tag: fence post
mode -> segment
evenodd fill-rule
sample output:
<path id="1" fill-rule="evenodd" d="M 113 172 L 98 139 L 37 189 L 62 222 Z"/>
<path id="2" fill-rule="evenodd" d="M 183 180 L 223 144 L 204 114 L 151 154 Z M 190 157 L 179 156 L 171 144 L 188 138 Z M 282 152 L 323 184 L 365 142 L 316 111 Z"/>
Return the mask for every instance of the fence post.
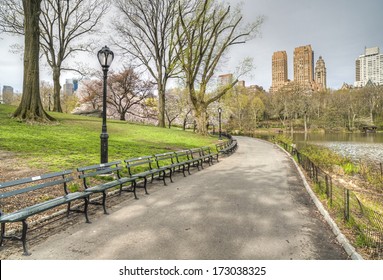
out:
<path id="1" fill-rule="evenodd" d="M 349 198 L 349 190 L 347 189 L 345 189 L 345 211 L 344 216 L 346 221 L 349 221 L 350 216 L 349 201 L 350 203 Z"/>
<path id="2" fill-rule="evenodd" d="M 332 193 L 333 195 L 333 190 L 332 179 L 333 178 L 329 177 L 329 182 L 330 182 L 329 186 L 329 190 L 330 204 L 331 208 L 333 205 L 333 197 Z"/>
<path id="3" fill-rule="evenodd" d="M 315 179 L 317 183 L 319 182 L 318 177 L 318 168 L 319 167 L 315 166 L 315 171 L 316 175 L 315 173 Z"/>

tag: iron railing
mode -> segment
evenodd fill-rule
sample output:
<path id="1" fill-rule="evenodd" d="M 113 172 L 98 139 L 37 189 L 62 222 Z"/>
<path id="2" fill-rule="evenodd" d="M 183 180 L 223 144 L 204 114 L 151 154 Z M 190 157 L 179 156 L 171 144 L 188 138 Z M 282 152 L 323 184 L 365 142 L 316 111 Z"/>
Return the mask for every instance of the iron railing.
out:
<path id="1" fill-rule="evenodd" d="M 276 142 L 293 156 L 299 164 L 305 171 L 307 175 L 311 180 L 314 189 L 322 203 L 327 204 L 327 208 L 329 212 L 338 222 L 342 222 L 344 226 L 353 231 L 356 238 L 353 240 L 354 246 L 363 250 L 369 254 L 371 259 L 383 259 L 383 214 L 373 205 L 382 205 L 383 198 L 368 195 L 368 203 L 364 202 L 365 194 L 348 188 L 337 182 L 327 173 L 320 168 L 305 155 L 300 152 L 292 145 L 279 141 Z"/>

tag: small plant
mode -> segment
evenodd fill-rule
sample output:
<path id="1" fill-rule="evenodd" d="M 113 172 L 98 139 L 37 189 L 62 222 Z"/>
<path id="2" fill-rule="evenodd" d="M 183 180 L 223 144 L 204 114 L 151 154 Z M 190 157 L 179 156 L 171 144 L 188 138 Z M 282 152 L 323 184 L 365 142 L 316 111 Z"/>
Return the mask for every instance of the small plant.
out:
<path id="1" fill-rule="evenodd" d="M 358 173 L 359 169 L 355 164 L 351 162 L 348 162 L 344 164 L 343 163 L 342 167 L 345 173 L 345 174 L 349 175 L 353 175 Z"/>
<path id="2" fill-rule="evenodd" d="M 78 192 L 80 189 L 80 184 L 76 183 L 72 183 L 74 184 L 70 184 L 68 187 L 69 192 L 73 193 L 74 192 Z"/>
<path id="3" fill-rule="evenodd" d="M 48 201 L 54 198 L 53 196 L 46 194 L 44 194 L 40 196 L 40 200 L 43 202 Z"/>

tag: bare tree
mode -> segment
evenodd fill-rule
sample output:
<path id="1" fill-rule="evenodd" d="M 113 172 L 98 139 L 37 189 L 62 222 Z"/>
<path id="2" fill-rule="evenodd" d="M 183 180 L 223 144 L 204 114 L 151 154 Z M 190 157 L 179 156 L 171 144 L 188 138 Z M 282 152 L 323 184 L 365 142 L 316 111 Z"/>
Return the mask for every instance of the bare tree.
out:
<path id="1" fill-rule="evenodd" d="M 61 88 L 60 81 L 61 71 L 79 71 L 64 64 L 64 62 L 67 58 L 76 53 L 90 51 L 91 43 L 89 42 L 80 41 L 81 38 L 95 32 L 102 18 L 108 10 L 109 5 L 107 1 L 103 0 L 43 0 L 42 13 L 40 17 L 41 35 L 41 47 L 49 65 L 52 69 L 54 88 L 54 106 L 53 111 L 62 112 L 60 101 L 60 92 Z"/>
<path id="2" fill-rule="evenodd" d="M 46 81 L 41 81 L 40 84 L 40 97 L 41 97 L 44 108 L 44 109 L 49 111 L 54 107 L 52 106 L 51 105 L 51 100 L 53 96 L 53 85 L 50 83 Z"/>
<path id="3" fill-rule="evenodd" d="M 39 74 L 39 63 L 40 37 L 39 20 L 41 0 L 23 0 L 24 24 L 25 43 L 24 58 L 24 68 L 23 91 L 22 99 L 19 106 L 14 113 L 13 116 L 27 121 L 36 121 L 41 122 L 54 120 L 44 110 L 40 97 L 39 81 L 40 83 Z"/>
<path id="4" fill-rule="evenodd" d="M 208 84 L 212 78 L 221 59 L 231 46 L 242 43 L 252 38 L 257 32 L 263 22 L 263 18 L 259 17 L 255 22 L 242 29 L 241 26 L 243 19 L 240 10 L 232 11 L 230 6 L 221 3 L 217 4 L 215 0 L 194 0 L 188 13 L 181 9 L 179 9 L 177 25 L 178 51 L 178 58 L 184 75 L 186 86 L 189 92 L 194 109 L 195 116 L 197 121 L 198 133 L 203 134 L 207 134 L 207 107 L 213 102 L 218 100 L 228 92 L 238 81 L 237 78 L 231 83 L 220 88 L 213 94 L 208 94 L 207 91 Z"/>
<path id="5" fill-rule="evenodd" d="M 114 22 L 118 36 L 115 42 L 123 51 L 133 59 L 137 61 L 147 69 L 157 84 L 158 98 L 158 125 L 165 128 L 165 92 L 168 81 L 172 76 L 176 75 L 176 64 L 174 24 L 177 4 L 180 0 L 117 0 L 116 5 L 122 17 Z"/>
<path id="6" fill-rule="evenodd" d="M 84 36 L 95 32 L 102 18 L 106 13 L 110 4 L 105 0 L 41 0 L 41 9 L 39 14 L 40 38 L 41 49 L 53 74 L 54 94 L 53 111 L 62 112 L 60 100 L 60 92 L 61 88 L 60 81 L 61 71 L 80 71 L 63 64 L 66 59 L 76 53 L 90 51 L 91 49 L 91 42 L 85 42 L 81 40 Z M 1 13 L 0 18 L 0 28 L 4 32 L 21 35 L 25 34 L 22 28 L 24 19 L 22 11 L 21 0 L 3 0 L 1 8 L 7 8 L 8 13 Z"/>

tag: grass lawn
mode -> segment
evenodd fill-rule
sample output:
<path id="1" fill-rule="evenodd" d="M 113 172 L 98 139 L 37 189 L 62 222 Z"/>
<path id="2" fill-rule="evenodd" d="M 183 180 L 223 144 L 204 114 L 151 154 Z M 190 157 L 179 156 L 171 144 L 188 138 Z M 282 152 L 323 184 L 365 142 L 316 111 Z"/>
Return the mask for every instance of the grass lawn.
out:
<path id="1" fill-rule="evenodd" d="M 22 162 L 33 168 L 55 171 L 66 169 L 72 169 L 82 166 L 100 163 L 100 138 L 102 119 L 98 118 L 85 117 L 59 113 L 50 113 L 58 122 L 50 125 L 38 124 L 32 125 L 20 122 L 8 116 L 16 110 L 14 106 L 0 105 L 0 150 L 13 152 Z M 214 144 L 218 138 L 200 136 L 188 131 L 183 131 L 176 128 L 169 129 L 143 125 L 131 124 L 122 121 L 108 120 L 107 125 L 109 137 L 109 161 L 119 160 L 186 148 L 200 147 Z"/>

